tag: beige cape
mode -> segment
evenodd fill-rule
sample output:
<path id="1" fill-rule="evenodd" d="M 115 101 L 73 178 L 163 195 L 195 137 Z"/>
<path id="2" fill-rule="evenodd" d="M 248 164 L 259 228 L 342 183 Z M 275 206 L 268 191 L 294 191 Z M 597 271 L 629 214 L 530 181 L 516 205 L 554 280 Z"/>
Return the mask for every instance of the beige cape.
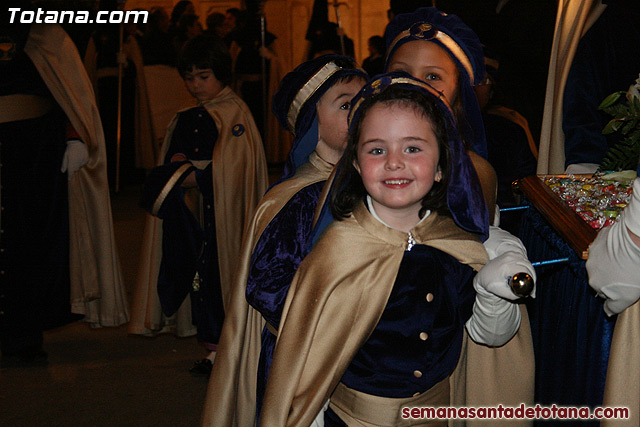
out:
<path id="1" fill-rule="evenodd" d="M 207 393 L 202 422 L 202 426 L 253 426 L 255 422 L 258 361 L 261 348 L 261 335 L 265 322 L 261 314 L 248 304 L 246 298 L 246 286 L 252 253 L 257 242 L 265 229 L 292 197 L 302 189 L 315 183 L 327 180 L 332 170 L 332 165 L 324 161 L 313 152 L 308 162 L 299 167 L 294 176 L 272 188 L 262 200 L 246 233 L 242 251 L 242 256 L 226 315 L 223 329 Z"/>
<path id="2" fill-rule="evenodd" d="M 253 214 L 255 207 L 266 190 L 268 181 L 266 163 L 261 138 L 247 106 L 229 87 L 225 87 L 216 98 L 203 104 L 214 120 L 219 134 L 213 153 L 212 160 L 217 246 L 224 306 L 227 307 L 233 277 L 240 259 L 240 248 L 243 232 Z M 161 257 L 162 227 L 161 219 L 148 215 L 143 236 L 143 247 L 132 308 L 133 313 L 129 328 L 130 333 L 147 335 L 162 332 L 175 332 L 178 336 L 192 335 L 196 331 L 191 323 L 190 306 L 188 297 L 173 318 L 167 318 L 162 313 L 157 292 L 157 281 Z M 159 162 L 163 161 L 178 119 L 177 114 L 169 125 Z M 242 124 L 246 127 L 241 135 L 233 136 L 234 128 L 236 124 Z"/>
<path id="3" fill-rule="evenodd" d="M 347 220 L 332 223 L 309 256 L 304 260 L 295 277 L 285 305 L 276 351 L 270 373 L 260 425 L 271 426 L 309 426 L 330 396 L 353 357 L 375 327 L 385 307 L 407 244 L 407 234 L 383 226 L 368 213 L 361 203 Z M 518 354 L 525 349 L 531 350 L 531 336 L 519 333 L 504 347 L 494 349 L 476 345 L 466 338 L 463 344 L 463 355 L 452 378 L 452 404 L 483 402 L 532 401 L 532 353 Z M 462 263 L 479 270 L 487 260 L 487 254 L 479 240 L 474 236 L 459 229 L 451 219 L 432 214 L 411 231 L 417 242 L 435 247 L 454 256 Z M 517 363 L 524 357 L 531 362 L 524 369 L 524 379 L 514 374 L 513 362 Z M 486 374 L 493 374 L 489 383 L 474 383 L 487 378 Z M 508 352 L 515 359 L 506 361 L 501 357 Z M 524 385 L 525 393 L 518 391 L 518 385 Z M 500 361 L 500 370 L 495 369 L 495 361 Z M 507 397 L 515 389 L 517 396 Z M 489 365 L 485 368 L 482 363 L 489 360 Z M 496 387 L 500 393 L 491 395 Z M 516 387 L 510 387 L 510 380 Z"/>
<path id="4" fill-rule="evenodd" d="M 81 137 L 89 152 L 89 162 L 74 174 L 68 188 L 69 194 L 71 304 L 72 312 L 85 315 L 84 320 L 94 326 L 118 326 L 128 321 L 128 311 L 125 290 L 123 286 L 118 255 L 114 235 L 106 170 L 106 156 L 104 136 L 92 86 L 73 42 L 58 24 L 33 24 L 24 50 L 36 67 L 56 101 L 65 113 L 74 129 Z"/>
<path id="5" fill-rule="evenodd" d="M 629 420 L 603 420 L 600 426 L 605 427 L 615 426 L 636 427 L 640 425 L 640 371 L 639 367 L 640 355 L 640 300 L 618 315 L 615 326 L 611 346 L 608 364 L 603 401 L 603 407 L 629 407 Z"/>

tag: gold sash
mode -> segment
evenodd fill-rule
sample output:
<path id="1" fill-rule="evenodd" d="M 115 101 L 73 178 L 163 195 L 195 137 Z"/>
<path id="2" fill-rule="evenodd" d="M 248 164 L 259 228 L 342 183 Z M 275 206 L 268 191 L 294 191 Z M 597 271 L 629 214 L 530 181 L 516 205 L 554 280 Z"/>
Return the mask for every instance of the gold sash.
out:
<path id="1" fill-rule="evenodd" d="M 343 383 L 339 383 L 331 397 L 330 407 L 344 421 L 350 426 L 372 427 L 377 426 L 447 426 L 447 420 L 422 419 L 402 419 L 402 408 L 421 407 L 434 407 L 449 406 L 450 387 L 448 377 L 425 392 L 409 398 L 389 398 L 367 394 L 347 387 Z"/>

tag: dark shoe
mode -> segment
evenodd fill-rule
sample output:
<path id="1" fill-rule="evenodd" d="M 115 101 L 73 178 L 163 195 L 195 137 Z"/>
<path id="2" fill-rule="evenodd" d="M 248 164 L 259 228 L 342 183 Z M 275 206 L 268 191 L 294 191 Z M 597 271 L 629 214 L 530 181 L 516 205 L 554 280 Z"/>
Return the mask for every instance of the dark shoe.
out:
<path id="1" fill-rule="evenodd" d="M 16 353 L 2 354 L 2 358 L 0 360 L 0 368 L 19 368 L 23 367 L 46 366 L 48 363 L 48 356 L 46 352 L 40 349 L 38 350 L 34 350 Z"/>
<path id="2" fill-rule="evenodd" d="M 211 373 L 213 365 L 209 359 L 206 358 L 202 360 L 194 362 L 193 367 L 189 371 L 193 376 L 198 377 L 209 377 Z"/>

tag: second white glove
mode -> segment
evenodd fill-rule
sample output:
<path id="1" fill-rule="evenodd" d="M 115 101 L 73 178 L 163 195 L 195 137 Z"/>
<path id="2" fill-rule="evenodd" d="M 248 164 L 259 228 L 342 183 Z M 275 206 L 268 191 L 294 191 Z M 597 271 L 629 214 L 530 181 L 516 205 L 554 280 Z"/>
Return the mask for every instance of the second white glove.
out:
<path id="1" fill-rule="evenodd" d="M 72 178 L 74 173 L 88 163 L 89 155 L 86 145 L 82 141 L 75 139 L 67 141 L 67 146 L 63 158 L 61 168 L 61 172 L 67 172 L 69 182 Z"/>

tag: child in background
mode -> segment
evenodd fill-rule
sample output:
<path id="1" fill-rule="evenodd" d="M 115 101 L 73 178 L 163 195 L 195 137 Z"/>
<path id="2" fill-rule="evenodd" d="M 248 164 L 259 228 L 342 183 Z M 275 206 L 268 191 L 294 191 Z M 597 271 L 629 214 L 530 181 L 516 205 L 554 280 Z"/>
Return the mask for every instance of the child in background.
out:
<path id="1" fill-rule="evenodd" d="M 225 299 L 230 292 L 233 275 L 237 267 L 243 231 L 267 185 L 267 168 L 261 139 L 247 106 L 228 86 L 231 79 L 231 60 L 224 43 L 202 36 L 189 41 L 181 53 L 178 68 L 188 89 L 199 105 L 178 113 L 169 125 L 162 152 L 162 165 L 155 168 L 148 177 L 143 194 L 143 206 L 153 215 L 163 220 L 161 224 L 153 218 L 147 223 L 145 256 L 140 273 L 135 307 L 143 312 L 134 317 L 136 330 L 159 332 L 168 324 L 149 305 L 148 298 L 154 299 L 155 285 L 164 316 L 170 316 L 177 312 L 189 294 L 192 322 L 197 328 L 198 339 L 210 352 L 208 356 L 195 364 L 191 371 L 195 375 L 209 376 L 223 323 Z"/>
<path id="2" fill-rule="evenodd" d="M 254 425 L 259 414 L 285 298 L 296 269 L 309 250 L 309 240 L 317 204 L 322 200 L 322 189 L 343 152 L 347 141 L 347 117 L 351 100 L 366 81 L 367 76 L 351 58 L 335 55 L 327 55 L 304 62 L 284 77 L 274 98 L 273 109 L 283 127 L 295 134 L 295 140 L 282 178 L 273 186 L 262 200 L 245 237 L 241 265 L 223 330 L 206 402 L 203 425 Z"/>
<path id="3" fill-rule="evenodd" d="M 383 37 L 377 35 L 369 37 L 368 41 L 368 50 L 370 55 L 363 60 L 362 67 L 370 76 L 374 76 L 384 72 L 385 58 L 385 41 Z"/>
<path id="4" fill-rule="evenodd" d="M 448 15 L 432 7 L 422 7 L 411 13 L 397 15 L 388 25 L 385 32 L 387 51 L 385 71 L 404 71 L 419 79 L 427 82 L 444 95 L 453 110 L 457 126 L 479 178 L 489 211 L 489 219 L 493 225 L 494 221 L 497 188 L 497 180 L 495 172 L 487 160 L 488 152 L 481 111 L 472 87 L 481 82 L 485 75 L 484 56 L 482 45 L 476 34 L 455 15 Z"/>
<path id="5" fill-rule="evenodd" d="M 405 73 L 389 73 L 369 82 L 354 99 L 349 118 L 349 143 L 338 169 L 331 206 L 335 220 L 324 232 L 316 246 L 300 265 L 286 300 L 262 412 L 261 425 L 309 425 L 330 397 L 330 408 L 325 415 L 325 425 L 396 425 L 402 422 L 402 406 L 446 406 L 451 403 L 449 381 L 465 346 L 463 329 L 478 343 L 494 346 L 505 344 L 516 332 L 520 324 L 520 312 L 502 272 L 480 270 L 488 258 L 481 241 L 488 235 L 489 222 L 478 181 L 453 121 L 452 112 L 435 89 Z M 526 268 L 518 263 L 510 265 L 511 275 Z"/>

